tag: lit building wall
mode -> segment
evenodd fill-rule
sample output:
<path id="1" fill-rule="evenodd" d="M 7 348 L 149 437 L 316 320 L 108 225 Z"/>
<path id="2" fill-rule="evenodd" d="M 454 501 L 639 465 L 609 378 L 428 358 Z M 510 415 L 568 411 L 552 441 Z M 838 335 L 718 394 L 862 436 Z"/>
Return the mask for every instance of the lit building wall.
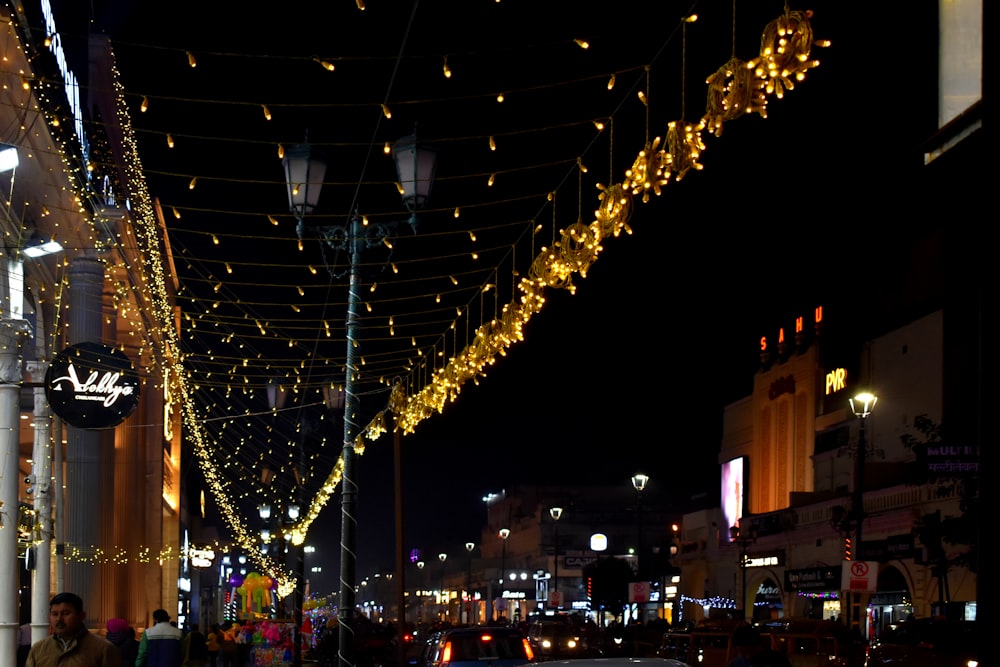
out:
<path id="1" fill-rule="evenodd" d="M 814 487 L 813 451 L 817 402 L 817 388 L 821 386 L 824 374 L 818 360 L 817 344 L 780 358 L 759 371 L 755 377 L 753 393 L 748 398 L 725 407 L 723 418 L 723 438 L 719 459 L 720 463 L 745 456 L 745 511 L 751 513 L 769 512 L 788 507 L 792 492 L 811 492 Z"/>

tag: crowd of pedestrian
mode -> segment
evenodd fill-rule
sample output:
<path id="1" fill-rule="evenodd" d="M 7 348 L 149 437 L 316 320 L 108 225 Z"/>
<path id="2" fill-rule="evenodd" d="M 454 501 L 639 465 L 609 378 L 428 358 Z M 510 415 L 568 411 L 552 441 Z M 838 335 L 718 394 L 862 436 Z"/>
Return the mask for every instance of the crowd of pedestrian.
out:
<path id="1" fill-rule="evenodd" d="M 19 628 L 17 667 L 253 667 L 252 657 L 254 642 L 260 642 L 261 628 L 249 623 L 212 624 L 207 634 L 196 628 L 180 629 L 166 610 L 158 609 L 152 612 L 153 625 L 139 633 L 123 618 L 108 619 L 103 635 L 88 631 L 83 599 L 73 593 L 65 592 L 54 595 L 49 604 L 49 637 L 31 644 L 31 625 L 26 623 Z"/>

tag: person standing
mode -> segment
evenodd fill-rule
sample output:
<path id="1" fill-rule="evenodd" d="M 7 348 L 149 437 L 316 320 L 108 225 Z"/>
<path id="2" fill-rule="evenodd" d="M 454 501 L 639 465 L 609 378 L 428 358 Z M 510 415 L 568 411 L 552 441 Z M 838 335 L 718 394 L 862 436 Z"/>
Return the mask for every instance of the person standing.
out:
<path id="1" fill-rule="evenodd" d="M 105 639 L 88 631 L 85 625 L 86 616 L 82 598 L 73 593 L 63 592 L 51 597 L 49 615 L 50 635 L 32 645 L 26 660 L 26 667 L 61 667 L 65 666 L 82 667 L 122 667 L 121 657 L 116 647 Z"/>
<path id="2" fill-rule="evenodd" d="M 155 625 L 143 631 L 136 661 L 136 667 L 180 667 L 182 662 L 182 633 L 180 629 L 170 623 L 170 617 L 167 611 L 158 608 L 151 614 Z"/>
<path id="3" fill-rule="evenodd" d="M 31 646 L 31 624 L 26 622 L 19 626 L 18 635 L 17 658 L 17 663 L 18 667 L 24 667 L 26 663 L 28 653 Z"/>
<path id="4" fill-rule="evenodd" d="M 185 634 L 182 642 L 183 648 L 183 663 L 184 667 L 207 667 L 208 657 L 207 638 L 198 628 L 189 628 Z"/>
<path id="5" fill-rule="evenodd" d="M 107 627 L 106 639 L 116 646 L 121 654 L 123 667 L 135 667 L 135 663 L 137 656 L 139 643 L 135 635 L 135 631 L 124 618 L 113 618 L 108 620 Z"/>
<path id="6" fill-rule="evenodd" d="M 221 646 L 222 634 L 218 624 L 212 624 L 206 637 L 206 643 L 208 654 L 208 661 L 209 667 L 217 667 L 217 660 Z"/>

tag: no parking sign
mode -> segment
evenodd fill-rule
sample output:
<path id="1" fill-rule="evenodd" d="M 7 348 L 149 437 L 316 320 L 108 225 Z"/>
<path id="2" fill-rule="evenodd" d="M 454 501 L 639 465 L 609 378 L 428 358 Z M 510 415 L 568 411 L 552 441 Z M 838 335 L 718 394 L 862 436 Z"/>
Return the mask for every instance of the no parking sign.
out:
<path id="1" fill-rule="evenodd" d="M 643 603 L 649 601 L 650 587 L 648 582 L 633 582 L 629 584 L 629 602 Z"/>
<path id="2" fill-rule="evenodd" d="M 875 592 L 877 585 L 878 561 L 845 561 L 842 570 L 842 579 L 841 590 L 856 592 Z"/>

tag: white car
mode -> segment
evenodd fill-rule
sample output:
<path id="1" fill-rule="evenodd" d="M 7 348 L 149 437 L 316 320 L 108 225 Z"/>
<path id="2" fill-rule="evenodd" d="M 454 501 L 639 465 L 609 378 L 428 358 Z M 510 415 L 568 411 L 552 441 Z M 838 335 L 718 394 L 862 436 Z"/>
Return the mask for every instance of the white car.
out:
<path id="1" fill-rule="evenodd" d="M 613 657 L 609 658 L 575 659 L 547 661 L 544 667 L 692 667 L 686 663 L 676 659 L 645 657 Z"/>

